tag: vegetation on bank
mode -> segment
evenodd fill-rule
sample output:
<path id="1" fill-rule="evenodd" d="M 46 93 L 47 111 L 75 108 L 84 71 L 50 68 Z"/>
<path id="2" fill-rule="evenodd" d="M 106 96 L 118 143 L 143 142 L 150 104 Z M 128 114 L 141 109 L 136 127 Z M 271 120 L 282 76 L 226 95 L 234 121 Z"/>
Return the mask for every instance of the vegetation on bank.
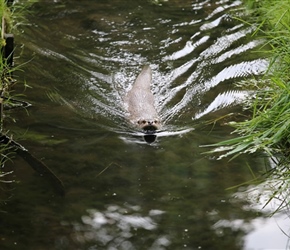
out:
<path id="1" fill-rule="evenodd" d="M 288 181 L 290 174 L 290 170 L 289 166 L 290 160 L 290 74 L 290 17 L 289 0 L 279 0 L 281 1 L 269 0 L 258 1 L 252 0 L 244 0 L 247 6 L 251 16 L 255 19 L 253 23 L 260 23 L 254 35 L 259 34 L 265 38 L 265 44 L 259 49 L 268 55 L 270 63 L 268 70 L 264 77 L 261 79 L 246 81 L 241 85 L 246 89 L 255 89 L 255 97 L 252 96 L 245 105 L 252 115 L 246 120 L 238 122 L 231 122 L 228 124 L 235 129 L 233 133 L 236 135 L 234 138 L 211 145 L 216 148 L 210 152 L 219 152 L 220 158 L 225 157 L 229 157 L 234 158 L 243 153 L 248 153 L 263 152 L 272 159 L 274 163 L 274 167 L 270 172 L 277 180 L 282 181 L 274 192 L 272 198 L 278 198 L 288 187 Z M 280 208 L 288 205 L 288 201 L 284 198 Z M 249 26 L 254 24 L 247 23 Z"/>
<path id="2" fill-rule="evenodd" d="M 24 108 L 30 105 L 26 102 L 15 99 L 11 96 L 11 91 L 15 81 L 13 78 L 13 72 L 19 68 L 13 65 L 14 43 L 14 37 L 11 33 L 16 26 L 20 24 L 24 17 L 21 13 L 29 3 L 34 1 L 27 0 L 24 5 L 17 3 L 14 4 L 14 0 L 0 0 L 0 19 L 1 41 L 0 45 L 1 49 L 0 58 L 0 182 L 3 182 L 4 177 L 10 172 L 5 173 L 3 169 L 5 161 L 10 158 L 12 152 L 16 152 L 18 156 L 22 157 L 34 170 L 50 182 L 57 193 L 64 196 L 64 187 L 62 182 L 43 162 L 36 158 L 25 148 L 14 140 L 12 136 L 8 136 L 8 132 L 4 130 L 3 123 L 7 116 L 4 116 L 4 110 L 11 109 L 20 107 Z"/>
<path id="3" fill-rule="evenodd" d="M 253 12 L 261 23 L 258 29 L 262 33 L 265 38 L 265 43 L 261 50 L 265 50 L 269 54 L 270 66 L 264 78 L 243 82 L 244 88 L 255 88 L 255 95 L 248 103 L 247 109 L 251 110 L 252 116 L 248 120 L 228 123 L 235 128 L 234 134 L 238 134 L 236 138 L 220 142 L 212 146 L 223 146 L 219 149 L 225 151 L 221 157 L 229 156 L 234 157 L 242 153 L 253 153 L 262 150 L 272 157 L 277 155 L 289 157 L 290 149 L 290 78 L 289 74 L 290 62 L 290 13 L 288 0 L 275 1 L 271 0 L 257 1 L 252 1 L 248 0 L 247 2 Z"/>
<path id="4" fill-rule="evenodd" d="M 13 82 L 11 77 L 12 73 L 12 68 L 8 65 L 11 61 L 12 55 L 6 57 L 7 52 L 6 47 L 7 43 L 6 39 L 6 35 L 12 31 L 13 23 L 12 12 L 9 7 L 9 2 L 2 0 L 0 0 L 0 35 L 1 33 L 0 42 L 0 47 L 1 51 L 0 56 L 0 131 L 1 135 L 5 132 L 3 131 L 4 113 L 4 107 L 9 99 L 9 89 Z M 7 154 L 12 151 L 7 150 L 8 146 L 2 143 L 2 139 L 1 138 L 0 151 L 1 156 L 0 161 L 0 165 L 3 169 L 3 164 L 8 158 Z M 3 177 L 7 174 L 0 170 L 0 181 L 3 181 L 1 177 Z"/>

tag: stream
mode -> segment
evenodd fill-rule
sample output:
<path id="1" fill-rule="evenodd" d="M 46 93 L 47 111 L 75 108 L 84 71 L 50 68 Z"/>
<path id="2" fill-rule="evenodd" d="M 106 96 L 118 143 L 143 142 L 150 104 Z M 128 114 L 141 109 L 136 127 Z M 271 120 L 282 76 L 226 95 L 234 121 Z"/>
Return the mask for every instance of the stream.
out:
<path id="1" fill-rule="evenodd" d="M 242 105 L 251 91 L 239 88 L 237 83 L 261 77 L 268 67 L 268 62 L 258 50 L 263 43 L 262 39 L 252 36 L 255 29 L 236 18 L 247 19 L 243 3 L 237 0 L 126 0 L 39 0 L 30 6 L 25 25 L 19 26 L 15 39 L 16 46 L 15 64 L 22 68 L 14 74 L 19 82 L 15 89 L 25 95 L 18 97 L 32 104 L 27 110 L 17 109 L 9 111 L 9 115 L 17 121 L 9 118 L 4 126 L 14 138 L 51 169 L 63 182 L 66 194 L 63 198 L 53 188 L 53 184 L 38 174 L 19 156 L 6 164 L 7 171 L 14 172 L 4 177 L 15 182 L 3 185 L 7 195 L 0 208 L 0 249 L 35 249 L 39 250 L 62 249 L 107 249 L 111 250 L 156 249 L 205 249 L 228 250 L 284 249 L 288 248 L 289 219 L 287 214 L 281 213 L 269 218 L 269 214 L 278 206 L 272 202 L 262 209 L 267 200 L 264 189 L 268 182 L 260 184 L 251 183 L 254 173 L 258 175 L 271 167 L 271 162 L 261 154 L 255 155 L 242 155 L 233 160 L 225 159 L 217 160 L 217 156 L 206 154 L 211 148 L 203 147 L 233 137 L 231 128 L 224 124 L 229 114 L 236 114 L 237 119 L 247 114 Z M 164 125 L 156 134 L 156 141 L 148 145 L 143 133 L 131 127 L 125 117 L 123 98 L 145 64 L 150 64 L 153 73 L 152 86 L 156 106 Z"/>

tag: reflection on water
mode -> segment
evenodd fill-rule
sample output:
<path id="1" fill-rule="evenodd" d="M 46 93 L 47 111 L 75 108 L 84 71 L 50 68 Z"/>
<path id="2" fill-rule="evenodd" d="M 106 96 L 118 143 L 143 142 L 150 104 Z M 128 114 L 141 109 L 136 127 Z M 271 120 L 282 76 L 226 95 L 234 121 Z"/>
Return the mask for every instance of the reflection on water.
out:
<path id="1" fill-rule="evenodd" d="M 21 45 L 21 55 L 16 64 L 34 59 L 25 66 L 25 74 L 19 73 L 33 87 L 26 90 L 26 97 L 33 105 L 29 109 L 29 115 L 20 110 L 13 111 L 19 122 L 7 124 L 12 134 L 23 139 L 22 144 L 43 161 L 62 179 L 66 189 L 66 197 L 62 198 L 55 195 L 46 181 L 34 173 L 27 164 L 16 157 L 13 167 L 13 176 L 19 183 L 13 187 L 11 198 L 3 208 L 6 213 L 0 214 L 1 227 L 0 232 L 2 249 L 234 249 L 264 248 L 264 241 L 257 237 L 257 221 L 266 223 L 263 228 L 273 225 L 262 211 L 257 211 L 247 196 L 238 195 L 235 189 L 227 189 L 252 179 L 248 166 L 255 172 L 265 171 L 265 161 L 257 156 L 242 156 L 230 162 L 224 159 L 217 161 L 212 157 L 203 154 L 206 149 L 199 147 L 230 137 L 230 129 L 217 122 L 215 126 L 206 125 L 205 121 L 231 113 L 242 112 L 240 105 L 252 91 L 238 89 L 235 83 L 261 76 L 269 63 L 256 52 L 262 41 L 251 36 L 253 28 L 233 18 L 244 13 L 241 1 L 229 0 L 218 1 L 202 0 L 171 1 L 109 0 L 60 0 L 54 1 L 40 0 L 32 6 L 29 25 L 23 27 L 16 40 Z M 132 84 L 144 64 L 150 64 L 153 72 L 152 89 L 158 111 L 165 124 L 162 131 L 158 131 L 156 141 L 149 145 L 144 141 L 144 134 L 130 127 L 124 116 L 123 97 Z M 274 246 L 286 245 L 286 236 L 282 240 L 280 228 L 272 226 L 271 237 Z M 245 194 L 246 186 L 238 192 Z"/>
<path id="2" fill-rule="evenodd" d="M 288 184 L 280 177 L 275 177 L 275 174 L 271 178 L 260 184 L 255 186 L 251 185 L 244 190 L 234 193 L 235 199 L 249 201 L 249 203 L 243 208 L 248 211 L 252 210 L 258 213 L 263 212 L 267 216 L 257 218 L 247 222 L 239 220 L 239 223 L 243 225 L 247 224 L 247 230 L 248 234 L 245 238 L 245 243 L 246 249 L 289 249 L 290 244 L 289 239 L 290 234 L 289 227 L 289 208 L 287 204 L 288 200 L 288 190 L 287 192 Z M 234 220 L 235 221 L 219 221 L 217 227 L 217 228 L 226 227 L 231 227 L 238 222 Z M 280 230 L 275 236 L 275 241 L 272 240 L 272 229 L 278 226 Z M 281 187 L 286 189 L 279 194 L 277 194 L 273 198 L 273 193 Z M 274 214 L 279 208 L 282 212 Z M 284 207 L 280 207 L 282 203 Z"/>
<path id="3" fill-rule="evenodd" d="M 164 137 L 169 136 L 177 136 L 181 137 L 182 135 L 187 133 L 193 130 L 193 128 L 179 130 L 178 132 L 175 128 L 175 131 L 167 131 L 171 128 L 168 126 L 166 126 L 165 129 L 167 128 L 168 130 L 163 130 L 155 132 L 157 133 L 151 134 L 145 134 L 142 132 L 135 132 L 131 133 L 129 132 L 123 133 L 126 135 L 124 136 L 119 136 L 124 142 L 131 143 L 136 143 L 143 144 L 146 142 L 150 144 L 150 143 L 155 142 L 156 138 Z M 143 141 L 139 138 L 144 138 L 144 141 Z M 122 134 L 122 132 L 118 132 L 121 134 Z"/>
<path id="4" fill-rule="evenodd" d="M 181 5 L 178 1 L 164 2 L 161 6 L 148 3 L 140 4 L 133 2 L 128 3 L 128 8 L 124 9 L 121 2 L 115 0 L 115 6 L 110 12 L 111 4 L 101 3 L 92 8 L 90 1 L 86 1 L 82 6 L 73 1 L 73 5 L 69 3 L 55 4 L 59 14 L 42 14 L 42 18 L 54 21 L 50 28 L 63 27 L 54 33 L 54 40 L 60 39 L 59 44 L 49 40 L 39 46 L 36 41 L 32 41 L 26 45 L 39 55 L 59 65 L 75 69 L 64 70 L 61 75 L 64 86 L 82 86 L 78 91 L 82 101 L 74 100 L 63 91 L 59 91 L 62 99 L 69 98 L 69 103 L 77 109 L 82 109 L 82 113 L 101 119 L 107 118 L 115 123 L 105 122 L 107 129 L 128 131 L 129 127 L 124 118 L 123 98 L 126 92 L 132 85 L 143 64 L 151 64 L 153 71 L 153 84 L 152 89 L 155 95 L 157 108 L 164 122 L 171 125 L 179 125 L 173 131 L 180 126 L 180 120 L 189 127 L 193 125 L 191 121 L 201 117 L 209 105 L 212 110 L 218 110 L 236 103 L 237 91 L 232 91 L 233 80 L 262 74 L 267 66 L 267 60 L 259 59 L 248 53 L 261 45 L 261 40 L 247 39 L 255 29 L 248 27 L 233 19 L 230 14 L 239 11 L 241 7 L 241 1 L 224 1 L 219 4 L 208 1 L 193 3 L 187 1 Z M 46 34 L 46 22 L 34 26 L 39 31 L 38 35 L 44 39 Z M 218 97 L 222 96 L 227 98 L 219 98 L 219 102 L 208 103 L 209 95 Z M 49 67 L 46 74 L 59 78 L 60 76 Z"/>
<path id="5" fill-rule="evenodd" d="M 78 242 L 87 244 L 89 242 L 93 245 L 96 250 L 99 247 L 104 247 L 107 249 L 134 249 L 138 249 L 138 245 L 134 247 L 134 237 L 142 235 L 143 239 L 142 239 L 149 247 L 151 242 L 153 242 L 151 246 L 147 249 L 159 249 L 170 245 L 170 240 L 165 236 L 156 234 L 154 238 L 151 237 L 149 233 L 146 238 L 146 233 L 142 234 L 142 230 L 156 232 L 158 225 L 157 221 L 159 220 L 164 211 L 158 210 L 150 210 L 147 216 L 140 215 L 141 209 L 139 206 L 131 206 L 129 205 L 122 207 L 114 205 L 109 205 L 105 211 L 88 210 L 88 215 L 82 216 L 82 224 L 78 223 L 74 225 L 76 235 L 75 238 Z"/>

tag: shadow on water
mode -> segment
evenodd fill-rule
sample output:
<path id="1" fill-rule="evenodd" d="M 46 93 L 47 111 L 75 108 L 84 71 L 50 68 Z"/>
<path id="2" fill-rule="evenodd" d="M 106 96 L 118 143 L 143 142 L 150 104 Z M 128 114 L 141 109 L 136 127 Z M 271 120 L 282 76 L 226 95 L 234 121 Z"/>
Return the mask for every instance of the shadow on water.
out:
<path id="1" fill-rule="evenodd" d="M 257 210 L 244 191 L 252 187 L 247 185 L 237 190 L 226 189 L 249 180 L 253 177 L 247 166 L 251 166 L 253 172 L 265 171 L 265 160 L 256 156 L 243 156 L 230 162 L 205 155 L 200 145 L 210 144 L 230 137 L 230 129 L 218 123 L 213 127 L 202 122 L 232 113 L 243 112 L 239 104 L 252 92 L 245 90 L 241 91 L 233 84 L 242 80 L 261 76 L 267 67 L 267 61 L 255 52 L 262 42 L 251 37 L 253 29 L 232 18 L 243 13 L 242 3 L 238 1 L 178 1 L 119 1 L 67 0 L 47 1 L 41 0 L 33 5 L 29 22 L 16 39 L 22 46 L 19 63 L 33 59 L 25 68 L 25 78 L 32 87 L 24 92 L 32 105 L 28 115 L 21 111 L 14 111 L 19 122 L 9 124 L 12 133 L 24 139 L 21 143 L 49 166 L 62 180 L 66 189 L 66 198 L 53 195 L 41 177 L 35 175 L 21 159 L 15 158 L 13 166 L 14 178 L 21 183 L 13 185 L 12 196 L 2 208 L 5 212 L 0 216 L 1 226 L 1 249 L 244 249 L 283 248 L 287 244 L 279 229 L 261 210 Z M 165 126 L 154 135 L 144 135 L 155 143 L 147 144 L 142 133 L 131 128 L 125 118 L 122 98 L 132 85 L 142 66 L 149 63 L 152 67 L 153 77 L 152 90 L 156 99 L 156 106 Z M 259 223 L 263 223 L 273 229 L 263 233 L 263 238 L 268 237 L 274 240 L 266 246 L 259 233 Z"/>

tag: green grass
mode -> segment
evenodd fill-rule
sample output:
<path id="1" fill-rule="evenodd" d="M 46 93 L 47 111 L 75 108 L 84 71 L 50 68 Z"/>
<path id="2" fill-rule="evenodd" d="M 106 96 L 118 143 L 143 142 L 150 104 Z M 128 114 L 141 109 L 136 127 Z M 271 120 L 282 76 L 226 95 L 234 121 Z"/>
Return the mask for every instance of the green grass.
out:
<path id="1" fill-rule="evenodd" d="M 249 0 L 245 1 L 253 18 L 252 25 L 260 24 L 257 30 L 253 35 L 265 37 L 265 44 L 260 48 L 269 58 L 270 64 L 267 72 L 262 79 L 246 81 L 239 85 L 244 89 L 255 89 L 255 96 L 249 99 L 246 106 L 251 115 L 248 119 L 241 121 L 228 123 L 235 129 L 233 133 L 234 138 L 211 145 L 215 148 L 209 153 L 218 153 L 219 158 L 228 157 L 232 159 L 244 153 L 250 154 L 252 153 L 261 152 L 272 159 L 272 169 L 263 175 L 264 179 L 271 180 L 279 184 L 273 191 L 267 203 L 274 199 L 280 201 L 280 205 L 275 212 L 289 207 L 288 191 L 290 182 L 290 17 L 289 0 L 265 0 L 261 1 Z M 250 25 L 248 21 L 244 22 Z"/>
<path id="2" fill-rule="evenodd" d="M 27 3 L 18 3 L 11 5 L 13 6 L 8 7 L 5 0 L 0 0 L 0 52 L 0 114 L 0 135 L 7 133 L 3 127 L 4 119 L 7 119 L 7 115 L 4 108 L 8 106 L 13 106 L 13 103 L 11 101 L 11 90 L 16 81 L 12 77 L 12 73 L 19 69 L 19 67 L 11 67 L 7 64 L 7 60 L 3 56 L 1 52 L 3 48 L 6 44 L 4 34 L 14 33 L 18 25 L 23 22 L 24 18 L 23 12 L 26 6 L 29 1 L 26 1 Z M 0 182 L 2 182 L 7 173 L 3 172 L 3 168 L 4 164 L 11 156 L 12 148 L 8 145 L 0 144 Z"/>
<path id="3" fill-rule="evenodd" d="M 4 109 L 5 101 L 4 96 L 7 96 L 7 92 L 9 83 L 8 77 L 10 69 L 7 66 L 5 61 L 2 57 L 2 53 L 0 53 L 0 130 L 1 134 L 3 133 L 3 129 Z M 11 12 L 9 8 L 7 6 L 4 0 L 0 0 L 0 35 L 1 33 L 0 42 L 0 51 L 2 51 L 2 49 L 5 45 L 5 41 L 4 36 L 5 32 L 10 32 L 11 30 L 11 25 L 12 21 Z M 4 165 L 8 158 L 7 153 L 7 145 L 0 144 L 0 165 L 1 169 L 0 174 L 0 182 L 4 182 L 4 179 L 7 173 L 3 172 L 2 169 Z"/>
<path id="4" fill-rule="evenodd" d="M 290 78 L 289 74 L 290 70 L 290 21 L 289 0 L 276 1 L 267 0 L 263 1 L 255 2 L 258 6 L 251 5 L 254 9 L 260 19 L 262 24 L 259 28 L 260 33 L 267 39 L 262 49 L 269 48 L 266 52 L 269 54 L 270 65 L 267 73 L 264 78 L 254 81 L 245 81 L 242 87 L 249 88 L 249 84 L 256 89 L 256 97 L 252 99 L 249 106 L 252 116 L 247 120 L 239 122 L 231 122 L 228 124 L 236 129 L 233 133 L 237 135 L 236 138 L 220 142 L 210 146 L 218 147 L 220 152 L 225 152 L 219 157 L 236 157 L 240 154 L 245 153 L 254 153 L 258 151 L 264 151 L 270 156 L 281 155 L 289 157 L 290 153 Z M 210 152 L 217 152 L 216 148 Z"/>

